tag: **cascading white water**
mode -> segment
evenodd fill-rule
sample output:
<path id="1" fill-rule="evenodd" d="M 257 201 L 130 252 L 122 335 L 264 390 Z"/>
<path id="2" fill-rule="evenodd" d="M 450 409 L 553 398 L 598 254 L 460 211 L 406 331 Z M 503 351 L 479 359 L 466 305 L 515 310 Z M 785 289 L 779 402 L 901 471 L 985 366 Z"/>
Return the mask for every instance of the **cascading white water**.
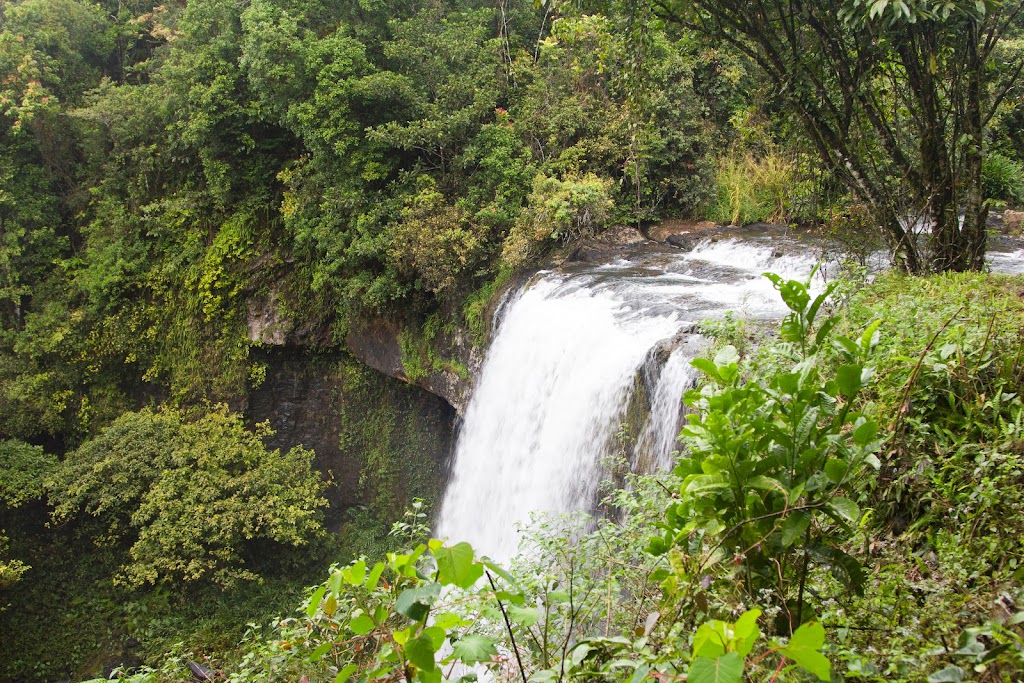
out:
<path id="1" fill-rule="evenodd" d="M 533 512 L 559 513 L 592 508 L 602 473 L 600 462 L 614 448 L 614 436 L 623 422 L 638 372 L 652 357 L 652 349 L 698 321 L 735 309 L 751 317 L 777 317 L 784 312 L 775 290 L 760 274 L 767 269 L 788 277 L 807 277 L 816 259 L 811 249 L 789 242 L 783 254 L 778 239 L 770 242 L 727 240 L 700 244 L 690 252 L 647 250 L 607 265 L 543 273 L 506 305 L 464 419 L 438 521 L 438 536 L 469 542 L 480 551 L 502 561 L 514 555 L 518 544 L 517 525 L 525 523 Z M 682 391 L 696 378 L 689 363 L 698 345 L 691 344 L 670 352 L 650 391 L 650 416 L 646 425 L 630 425 L 653 462 L 667 467 L 676 437 Z"/>
<path id="2" fill-rule="evenodd" d="M 682 392 L 696 382 L 698 373 L 690 364 L 692 357 L 685 349 L 676 349 L 669 357 L 662 367 L 651 400 L 650 415 L 638 440 L 637 450 L 652 455 L 655 468 L 666 470 L 672 466 L 672 453 L 679 430 L 680 401 Z"/>

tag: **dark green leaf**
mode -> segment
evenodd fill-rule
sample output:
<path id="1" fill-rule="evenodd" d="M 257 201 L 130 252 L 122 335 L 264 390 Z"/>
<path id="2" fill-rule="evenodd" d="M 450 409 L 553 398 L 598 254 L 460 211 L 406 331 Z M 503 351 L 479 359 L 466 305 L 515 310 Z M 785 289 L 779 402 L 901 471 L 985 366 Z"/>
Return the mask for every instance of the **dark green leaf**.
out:
<path id="1" fill-rule="evenodd" d="M 430 637 L 424 634 L 421 634 L 406 643 L 404 648 L 406 657 L 409 661 L 421 670 L 432 671 L 436 668 L 435 657 L 436 650 Z"/>
<path id="2" fill-rule="evenodd" d="M 438 596 L 440 591 L 440 584 L 431 583 L 419 587 L 403 590 L 399 595 L 395 604 L 396 611 L 416 621 L 422 621 L 428 613 L 431 606 Z"/>
<path id="3" fill-rule="evenodd" d="M 844 397 L 848 399 L 855 397 L 861 387 L 861 377 L 863 368 L 859 365 L 853 364 L 842 365 L 837 371 L 836 378 L 837 386 Z"/>
<path id="4" fill-rule="evenodd" d="M 857 504 L 845 497 L 834 497 L 829 502 L 829 507 L 848 522 L 855 523 L 859 521 L 860 517 L 860 510 Z"/>
<path id="5" fill-rule="evenodd" d="M 353 664 L 349 664 L 342 668 L 339 672 L 335 679 L 334 683 L 345 683 L 358 669 L 357 665 Z"/>
<path id="6" fill-rule="evenodd" d="M 783 521 L 781 529 L 781 539 L 784 547 L 789 547 L 804 537 L 804 535 L 809 527 L 812 520 L 810 515 L 803 511 L 797 511 L 789 514 Z"/>

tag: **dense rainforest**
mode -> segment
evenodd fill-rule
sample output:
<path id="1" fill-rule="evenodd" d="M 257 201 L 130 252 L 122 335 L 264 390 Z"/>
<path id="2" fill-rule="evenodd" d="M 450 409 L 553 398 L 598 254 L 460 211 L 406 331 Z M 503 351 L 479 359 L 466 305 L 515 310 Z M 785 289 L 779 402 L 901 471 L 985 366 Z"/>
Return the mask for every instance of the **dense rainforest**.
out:
<path id="1" fill-rule="evenodd" d="M 503 680 L 799 680 L 1014 681 L 1024 677 L 1024 404 L 1021 399 L 1024 279 L 981 273 L 991 233 L 1020 234 L 1024 186 L 1024 3 L 939 0 L 764 2 L 645 0 L 354 0 L 146 1 L 0 0 L 0 680 L 19 682 L 119 677 L 126 680 L 439 680 L 491 675 Z M 617 475 L 597 520 L 548 521 L 525 537 L 531 552 L 500 567 L 459 540 L 427 540 L 464 396 L 438 388 L 436 378 L 470 387 L 502 292 L 616 225 L 649 230 L 666 221 L 693 226 L 774 223 L 812 232 L 844 272 L 821 292 L 798 280 L 774 280 L 789 313 L 778 329 L 732 317 L 702 324 L 708 341 L 674 473 Z M 869 274 L 864 255 L 883 252 L 894 271 Z M 398 358 L 376 358 L 383 337 Z"/>

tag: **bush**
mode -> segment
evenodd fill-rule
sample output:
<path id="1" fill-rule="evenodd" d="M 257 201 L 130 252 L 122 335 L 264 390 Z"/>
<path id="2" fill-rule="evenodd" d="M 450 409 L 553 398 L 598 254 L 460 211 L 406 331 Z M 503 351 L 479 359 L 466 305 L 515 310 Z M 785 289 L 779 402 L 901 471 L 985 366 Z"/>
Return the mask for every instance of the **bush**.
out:
<path id="1" fill-rule="evenodd" d="M 52 470 L 56 463 L 56 459 L 45 453 L 41 447 L 35 446 L 16 440 L 1 440 L 0 445 L 0 512 L 9 509 L 16 508 L 42 495 L 44 478 Z M 8 539 L 0 528 L 0 589 L 7 588 L 16 583 L 29 568 L 25 563 L 17 559 L 3 559 L 2 554 L 6 552 Z"/>
<path id="2" fill-rule="evenodd" d="M 484 239 L 481 228 L 473 224 L 461 208 L 446 203 L 444 196 L 436 190 L 434 182 L 428 176 L 423 176 L 419 192 L 408 200 L 406 207 L 402 210 L 400 220 L 389 226 L 390 245 L 388 253 L 401 274 L 416 279 L 421 287 L 436 294 L 450 290 L 458 281 L 461 275 L 473 267 L 481 258 Z"/>
<path id="3" fill-rule="evenodd" d="M 715 201 L 704 210 L 706 218 L 719 224 L 742 225 L 759 222 L 785 222 L 794 215 L 795 207 L 811 190 L 800 179 L 796 162 L 778 152 L 773 151 L 759 157 L 749 153 L 743 156 L 731 155 L 720 159 L 715 179 L 717 188 Z"/>
<path id="4" fill-rule="evenodd" d="M 984 193 L 987 198 L 1018 204 L 1024 203 L 1024 165 L 1017 161 L 998 153 L 991 153 L 985 157 L 982 169 L 982 184 Z"/>
<path id="5" fill-rule="evenodd" d="M 566 242 L 595 234 L 606 227 L 613 204 L 610 194 L 612 183 L 610 179 L 603 179 L 589 173 L 581 177 L 569 176 L 562 180 L 541 174 L 535 177 L 527 208 L 522 218 L 513 229 L 505 243 L 502 256 L 504 263 L 514 269 L 524 264 L 530 257 L 543 249 L 545 244 L 555 240 Z"/>
<path id="6" fill-rule="evenodd" d="M 313 452 L 296 447 L 284 454 L 266 449 L 262 440 L 272 433 L 264 423 L 254 433 L 245 429 L 240 416 L 230 413 L 226 406 L 218 406 L 200 420 L 189 422 L 182 413 L 169 409 L 127 413 L 72 454 L 51 477 L 47 485 L 55 522 L 65 522 L 84 513 L 100 525 L 99 543 L 130 548 L 119 580 L 129 585 L 207 581 L 223 586 L 260 577 L 245 566 L 255 541 L 271 541 L 290 546 L 300 546 L 321 532 L 320 510 L 327 502 L 321 497 L 325 484 L 312 469 Z"/>

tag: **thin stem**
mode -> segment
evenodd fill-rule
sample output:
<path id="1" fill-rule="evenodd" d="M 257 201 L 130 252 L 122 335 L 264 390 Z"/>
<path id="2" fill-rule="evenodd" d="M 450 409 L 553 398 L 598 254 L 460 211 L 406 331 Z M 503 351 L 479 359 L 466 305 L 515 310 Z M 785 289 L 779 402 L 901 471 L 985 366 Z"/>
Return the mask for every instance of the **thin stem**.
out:
<path id="1" fill-rule="evenodd" d="M 507 613 L 500 599 L 497 594 L 498 590 L 492 576 L 489 571 L 485 570 L 485 573 L 491 586 L 495 593 L 495 598 L 502 614 L 519 669 L 523 683 L 528 683 L 528 681 L 514 636 L 513 630 Z"/>

